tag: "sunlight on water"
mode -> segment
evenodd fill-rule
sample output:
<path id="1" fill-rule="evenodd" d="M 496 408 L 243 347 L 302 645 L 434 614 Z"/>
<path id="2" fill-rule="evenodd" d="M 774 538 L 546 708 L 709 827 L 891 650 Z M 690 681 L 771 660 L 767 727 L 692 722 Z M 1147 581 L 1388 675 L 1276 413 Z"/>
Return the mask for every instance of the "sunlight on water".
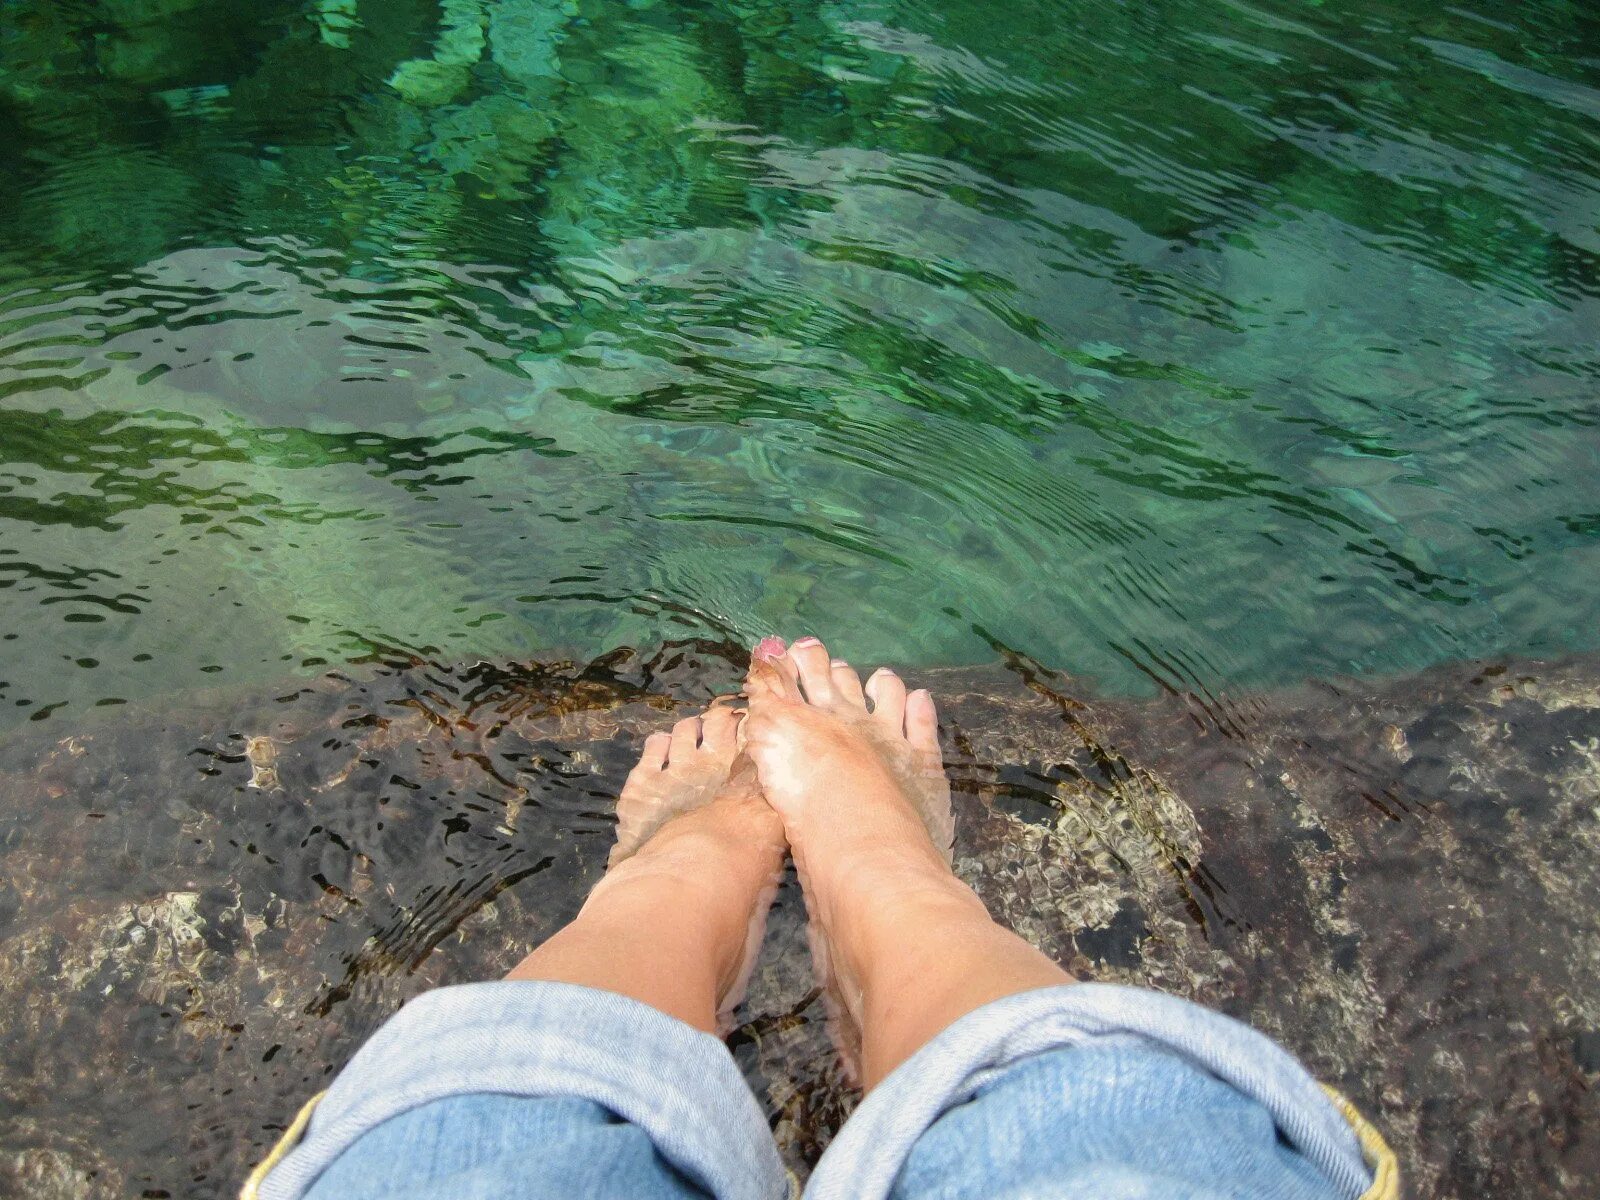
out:
<path id="1" fill-rule="evenodd" d="M 227 681 L 275 678 L 389 648 L 460 660 L 816 630 L 854 659 L 927 665 L 985 660 L 1006 646 L 1121 690 L 1227 688 L 1493 653 L 1547 653 L 1595 645 L 1600 573 L 1596 24 L 1579 5 L 1304 3 L 1028 4 L 997 21 L 989 5 L 305 1 L 216 7 L 184 0 L 119 0 L 99 6 L 8 4 L 0 30 L 0 724 Z"/>

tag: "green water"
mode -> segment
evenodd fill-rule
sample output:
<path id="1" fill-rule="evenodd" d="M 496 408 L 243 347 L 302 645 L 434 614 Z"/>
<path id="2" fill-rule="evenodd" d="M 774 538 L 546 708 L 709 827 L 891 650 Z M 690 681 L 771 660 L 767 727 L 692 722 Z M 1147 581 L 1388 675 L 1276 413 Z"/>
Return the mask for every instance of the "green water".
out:
<path id="1" fill-rule="evenodd" d="M 1600 20 L 1582 4 L 1331 0 L 908 4 L 531 0 L 11 3 L 0 17 L 0 725 L 199 687 L 280 678 L 390 648 L 453 661 L 815 631 L 853 659 L 931 665 L 991 658 L 1002 645 L 1117 689 L 1221 690 L 1505 652 L 1553 654 L 1600 644 Z"/>

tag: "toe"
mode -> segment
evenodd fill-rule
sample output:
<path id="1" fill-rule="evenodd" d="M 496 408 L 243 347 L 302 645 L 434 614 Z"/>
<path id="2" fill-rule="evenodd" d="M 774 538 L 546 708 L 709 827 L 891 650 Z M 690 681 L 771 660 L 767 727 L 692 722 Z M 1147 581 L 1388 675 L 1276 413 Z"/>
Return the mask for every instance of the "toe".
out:
<path id="1" fill-rule="evenodd" d="M 777 639 L 765 639 L 754 651 L 745 684 L 745 694 L 753 704 L 772 702 L 796 702 L 802 699 L 799 689 L 795 666 L 781 650 L 774 653 L 767 643 L 779 643 Z"/>
<path id="2" fill-rule="evenodd" d="M 865 694 L 873 703 L 872 715 L 886 730 L 897 736 L 903 736 L 906 698 L 906 689 L 902 680 L 892 671 L 882 667 L 870 677 L 866 685 Z"/>
<path id="3" fill-rule="evenodd" d="M 663 731 L 658 731 L 650 734 L 643 743 L 640 759 L 631 771 L 624 788 L 625 792 L 659 777 L 667 761 L 671 739 L 669 734 Z"/>
<path id="4" fill-rule="evenodd" d="M 681 765 L 688 762 L 699 745 L 701 720 L 696 716 L 680 720 L 672 727 L 668 760 L 668 765 Z"/>
<path id="5" fill-rule="evenodd" d="M 930 693 L 925 689 L 918 689 L 907 696 L 904 721 L 907 740 L 917 750 L 935 752 L 939 750 L 938 735 L 938 718 L 936 708 Z"/>
<path id="6" fill-rule="evenodd" d="M 742 715 L 740 711 L 722 704 L 716 704 L 701 716 L 701 745 L 703 749 L 722 755 L 731 754 L 736 745 L 738 724 Z"/>
<path id="7" fill-rule="evenodd" d="M 827 650 L 821 641 L 813 637 L 799 639 L 789 650 L 788 657 L 795 665 L 806 700 L 813 705 L 829 705 L 834 699 L 831 671 L 831 659 Z"/>
<path id="8" fill-rule="evenodd" d="M 865 701 L 862 685 L 858 675 L 844 660 L 834 659 L 831 664 L 831 678 L 836 697 L 856 708 L 865 708 Z"/>

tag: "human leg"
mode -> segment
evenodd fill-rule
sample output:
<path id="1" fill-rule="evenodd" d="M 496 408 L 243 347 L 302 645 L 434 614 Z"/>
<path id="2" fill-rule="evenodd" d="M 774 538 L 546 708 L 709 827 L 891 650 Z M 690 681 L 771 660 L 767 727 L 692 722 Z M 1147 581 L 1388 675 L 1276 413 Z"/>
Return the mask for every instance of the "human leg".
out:
<path id="1" fill-rule="evenodd" d="M 719 1020 L 742 996 L 782 865 L 785 845 L 780 821 L 762 797 L 752 764 L 737 757 L 737 712 L 715 706 L 703 716 L 678 722 L 671 734 L 651 734 L 618 802 L 619 840 L 607 872 L 574 921 L 527 956 L 506 979 L 573 983 L 627 995 L 711 1034 L 719 1031 Z"/>
<path id="2" fill-rule="evenodd" d="M 845 1011 L 844 1050 L 849 1056 L 858 1037 L 860 1080 L 868 1090 L 953 1021 L 983 1005 L 1020 991 L 1070 982 L 1072 977 L 1014 933 L 994 923 L 978 896 L 955 876 L 949 862 L 949 788 L 940 763 L 935 705 L 925 690 L 909 693 L 894 672 L 877 671 L 864 687 L 848 664 L 831 659 L 822 643 L 811 637 L 783 653 L 757 652 L 747 685 L 751 709 L 746 725 L 747 750 L 758 767 L 768 803 L 783 817 L 821 954 Z"/>
<path id="3" fill-rule="evenodd" d="M 1349 1200 L 1378 1181 L 1351 1126 L 1294 1059 L 1259 1033 L 1199 1006 L 1141 989 L 1078 983 L 1018 937 L 996 925 L 948 865 L 948 789 L 939 761 L 932 699 L 880 671 L 865 687 L 814 638 L 788 649 L 763 643 L 751 668 L 746 743 L 769 801 L 782 816 L 797 862 L 823 965 L 845 1011 L 843 1054 L 858 1049 L 867 1096 L 820 1162 L 806 1193 L 815 1200 L 908 1200 L 1035 1196 L 1161 1196 L 1166 1200 L 1235 1196 Z"/>
<path id="4" fill-rule="evenodd" d="M 763 1115 L 715 1031 L 742 991 L 783 857 L 782 825 L 761 799 L 748 763 L 737 765 L 736 714 L 717 708 L 651 738 L 619 801 L 618 843 L 608 871 L 574 921 L 523 960 L 504 981 L 437 989 L 413 1000 L 367 1042 L 314 1108 L 307 1126 L 247 1184 L 246 1200 L 538 1200 L 572 1195 L 729 1200 L 776 1200 L 788 1187 Z"/>

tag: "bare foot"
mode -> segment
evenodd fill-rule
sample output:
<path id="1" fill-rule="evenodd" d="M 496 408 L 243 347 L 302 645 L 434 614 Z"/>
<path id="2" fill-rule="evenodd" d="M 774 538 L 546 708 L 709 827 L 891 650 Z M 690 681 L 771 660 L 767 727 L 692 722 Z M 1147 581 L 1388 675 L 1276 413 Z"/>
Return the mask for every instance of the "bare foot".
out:
<path id="1" fill-rule="evenodd" d="M 830 1028 L 848 1073 L 858 1081 L 861 1073 L 863 1006 L 860 918 L 863 905 L 892 905 L 946 892 L 956 882 L 949 868 L 954 829 L 948 780 L 944 775 L 937 737 L 937 712 L 928 691 L 910 692 L 892 670 L 877 670 L 863 687 L 854 669 L 832 658 L 819 639 L 804 637 L 785 653 L 781 640 L 768 638 L 756 650 L 747 684 L 751 710 L 744 727 L 747 752 L 756 764 L 767 800 L 782 818 L 807 900 L 813 957 L 829 1008 Z"/>
<path id="2" fill-rule="evenodd" d="M 617 840 L 607 861 L 612 869 L 631 856 L 668 820 L 709 803 L 727 786 L 738 751 L 738 727 L 745 714 L 717 702 L 703 714 L 678 721 L 670 732 L 652 732 L 645 740 L 638 763 L 629 774 L 617 803 Z"/>
<path id="3" fill-rule="evenodd" d="M 776 892 L 786 848 L 780 819 L 763 798 L 754 764 L 740 752 L 738 730 L 743 713 L 718 704 L 702 715 L 679 721 L 670 732 L 651 733 L 619 796 L 617 838 L 606 873 L 591 894 L 584 910 L 623 909 L 660 903 L 693 908 L 706 927 L 735 931 L 718 953 L 716 1011 L 719 1026 L 743 998 L 764 932 L 767 912 Z"/>

